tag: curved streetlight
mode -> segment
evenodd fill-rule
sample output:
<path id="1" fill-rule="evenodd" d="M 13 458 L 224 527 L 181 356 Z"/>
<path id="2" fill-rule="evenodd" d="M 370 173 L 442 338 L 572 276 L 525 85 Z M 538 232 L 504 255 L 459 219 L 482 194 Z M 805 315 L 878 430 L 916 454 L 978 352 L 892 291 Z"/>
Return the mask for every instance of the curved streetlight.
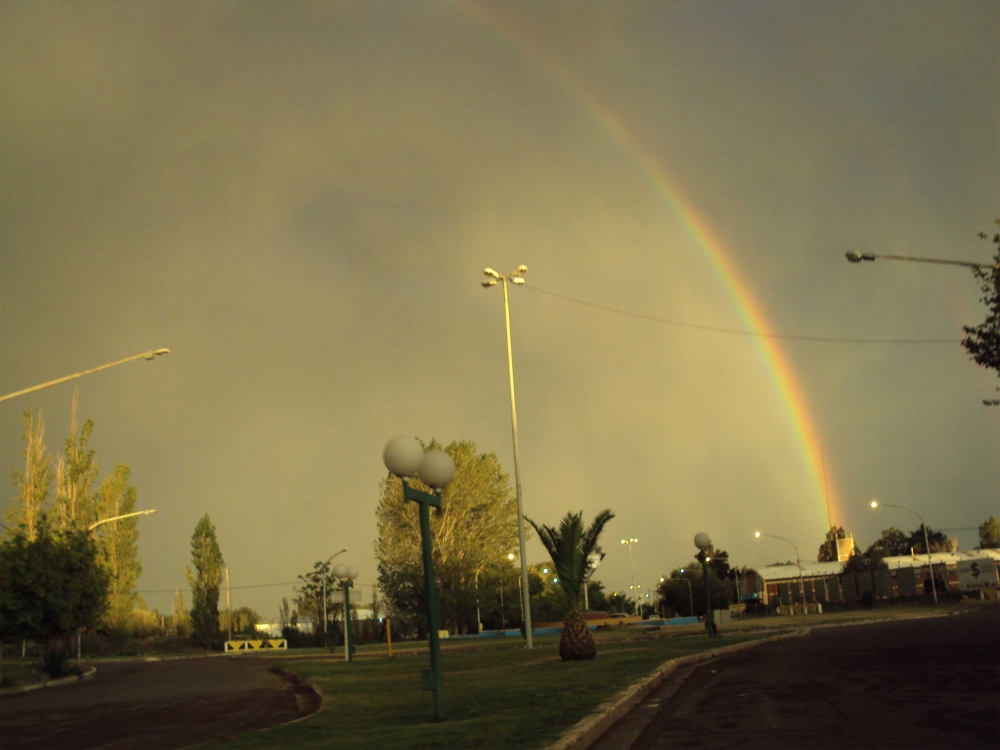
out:
<path id="1" fill-rule="evenodd" d="M 995 268 L 996 266 L 991 263 L 980 263 L 961 261 L 883 254 L 869 253 L 861 253 L 854 251 L 849 251 L 844 254 L 850 263 L 857 264 L 866 261 L 873 262 L 877 259 L 884 259 L 956 266 L 972 268 L 977 270 L 987 268 Z"/>
<path id="2" fill-rule="evenodd" d="M 902 506 L 886 503 L 880 503 L 876 500 L 872 500 L 870 504 L 872 509 L 876 509 L 881 506 L 903 510 L 911 513 L 919 518 L 925 539 L 925 547 L 927 554 L 929 573 L 934 602 L 937 606 L 938 601 L 931 557 L 927 532 L 927 527 L 919 513 L 909 508 Z"/>
<path id="3" fill-rule="evenodd" d="M 433 568 L 429 507 L 441 508 L 441 492 L 453 479 L 455 471 L 454 460 L 446 453 L 439 450 L 425 451 L 422 445 L 414 438 L 399 436 L 389 440 L 383 451 L 384 464 L 390 472 L 401 479 L 404 499 L 418 503 L 421 532 L 428 624 L 428 634 L 431 669 L 424 672 L 425 685 L 433 692 L 434 717 L 437 722 L 443 720 L 443 677 L 440 660 L 440 649 L 438 629 L 437 591 Z M 416 476 L 435 491 L 432 495 L 410 487 L 406 479 Z"/>
<path id="4" fill-rule="evenodd" d="M 98 521 L 92 524 L 88 527 L 88 531 L 92 531 L 99 526 L 106 523 L 136 516 L 149 515 L 156 513 L 156 509 L 150 509 L 107 518 Z"/>
<path id="5" fill-rule="evenodd" d="M 526 548 L 522 490 L 520 474 L 517 423 L 510 325 L 508 293 L 508 282 L 517 285 L 524 285 L 523 275 L 528 271 L 527 265 L 520 265 L 508 275 L 502 275 L 488 266 L 483 272 L 486 278 L 481 282 L 484 289 L 496 286 L 498 281 L 502 282 L 503 291 L 507 355 L 511 410 L 517 514 L 521 576 L 521 602 L 527 649 L 533 649 L 533 640 L 526 555 Z"/>
<path id="6" fill-rule="evenodd" d="M 346 662 L 352 662 L 355 649 L 351 632 L 350 597 L 350 590 L 353 586 L 353 582 L 359 575 L 359 569 L 354 566 L 349 566 L 339 563 L 333 567 L 333 576 L 339 580 L 344 597 L 345 613 L 345 625 L 344 630 L 345 636 L 344 649 Z"/>
<path id="7" fill-rule="evenodd" d="M 0 396 L 0 402 L 22 395 L 55 385 L 96 372 L 142 358 L 148 360 L 152 360 L 156 357 L 169 353 L 171 351 L 166 348 L 160 348 L 138 354 L 113 362 L 50 381 L 25 389 L 2 396 Z"/>
<path id="8" fill-rule="evenodd" d="M 682 581 L 688 585 L 689 591 L 689 598 L 690 616 L 694 618 L 693 603 L 693 591 L 691 581 L 683 577 L 683 575 L 685 572 L 685 568 L 680 568 L 680 572 L 682 575 L 677 579 L 671 579 L 674 580 L 678 580 Z M 661 581 L 663 580 L 661 577 Z"/>
<path id="9" fill-rule="evenodd" d="M 630 587 L 630 591 L 636 588 L 635 584 L 634 569 L 632 550 L 632 545 L 639 541 L 637 538 L 632 537 L 620 540 L 622 545 L 628 545 L 630 561 L 631 577 L 632 584 Z M 639 609 L 639 605 L 638 596 L 634 595 L 637 612 Z"/>
<path id="10" fill-rule="evenodd" d="M 796 563 L 800 573 L 800 589 L 803 601 L 804 612 L 806 608 L 806 599 L 805 595 L 803 570 L 797 546 L 790 540 L 780 536 L 755 531 L 755 538 L 765 537 L 778 539 L 789 543 L 793 548 L 796 554 Z"/>
<path id="11" fill-rule="evenodd" d="M 327 631 L 327 625 L 328 621 L 327 616 L 327 592 L 326 585 L 328 574 L 324 571 L 323 578 L 323 604 L 324 626 L 323 628 L 324 642 Z M 330 561 L 346 551 L 348 551 L 347 548 L 343 548 L 325 561 L 324 567 L 328 565 Z"/>

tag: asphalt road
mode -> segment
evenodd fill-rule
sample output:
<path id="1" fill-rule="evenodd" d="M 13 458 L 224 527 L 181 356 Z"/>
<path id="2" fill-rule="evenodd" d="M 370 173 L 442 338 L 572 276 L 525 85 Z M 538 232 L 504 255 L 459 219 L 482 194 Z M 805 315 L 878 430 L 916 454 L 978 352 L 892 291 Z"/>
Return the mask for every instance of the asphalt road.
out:
<path id="1" fill-rule="evenodd" d="M 234 657 L 213 657 L 171 660 L 98 663 L 96 678 L 67 686 L 5 696 L 0 705 L 0 741 L 5 750 L 17 748 L 143 748 L 175 748 L 216 737 L 231 737 L 245 731 L 263 728 L 290 721 L 315 709 L 319 702 L 312 691 L 269 671 L 269 660 Z"/>
<path id="2" fill-rule="evenodd" d="M 769 748 L 822 749 L 863 748 L 920 750 L 938 748 L 1000 748 L 1000 607 L 990 606 L 969 614 L 812 630 L 810 635 L 769 644 L 678 671 L 592 746 L 592 750 L 659 750 L 667 748 Z"/>

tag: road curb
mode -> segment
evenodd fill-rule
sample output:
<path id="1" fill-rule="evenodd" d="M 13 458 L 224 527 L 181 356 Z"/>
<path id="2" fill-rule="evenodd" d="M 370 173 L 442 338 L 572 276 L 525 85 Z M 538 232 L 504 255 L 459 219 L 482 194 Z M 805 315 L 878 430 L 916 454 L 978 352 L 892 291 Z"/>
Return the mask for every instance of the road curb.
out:
<path id="1" fill-rule="evenodd" d="M 667 677 L 680 667 L 785 639 L 807 635 L 811 628 L 805 627 L 795 631 L 727 646 L 673 659 L 663 663 L 644 679 L 619 693 L 561 735 L 555 742 L 547 746 L 546 750 L 584 750 L 600 738 L 607 730 L 636 706 Z"/>
<path id="2" fill-rule="evenodd" d="M 0 689 L 0 696 L 10 695 L 63 686 L 84 680 L 91 679 L 95 675 L 97 670 L 95 666 L 90 666 L 80 675 L 75 675 L 67 677 L 44 681 L 44 682 L 21 686 L 17 686 Z"/>

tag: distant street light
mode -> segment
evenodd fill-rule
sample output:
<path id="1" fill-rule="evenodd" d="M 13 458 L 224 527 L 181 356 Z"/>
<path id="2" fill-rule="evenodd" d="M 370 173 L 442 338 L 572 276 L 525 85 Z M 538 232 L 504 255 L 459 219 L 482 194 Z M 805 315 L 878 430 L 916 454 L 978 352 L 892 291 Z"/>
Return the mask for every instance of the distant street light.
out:
<path id="1" fill-rule="evenodd" d="M 632 550 L 632 545 L 640 541 L 636 538 L 630 538 L 628 539 L 622 539 L 620 544 L 628 545 L 630 560 L 632 586 L 630 586 L 630 591 L 636 588 L 635 585 L 634 568 Z M 638 597 L 636 593 L 635 600 L 635 604 L 638 611 L 639 606 Z"/>
<path id="2" fill-rule="evenodd" d="M 170 349 L 160 348 L 128 357 L 123 359 L 60 378 L 37 385 L 32 387 L 8 394 L 0 397 L 0 402 L 22 395 L 55 385 L 96 372 L 129 362 L 141 358 L 148 360 L 152 360 L 156 357 L 169 353 Z"/>
<path id="3" fill-rule="evenodd" d="M 881 506 L 895 508 L 909 512 L 916 516 L 920 521 L 923 531 L 925 539 L 925 546 L 927 554 L 929 573 L 934 602 L 937 606 L 938 600 L 936 590 L 936 584 L 934 578 L 933 569 L 926 526 L 920 514 L 913 510 L 902 506 L 886 503 L 880 503 L 876 500 L 872 500 L 870 504 L 874 510 Z"/>
<path id="4" fill-rule="evenodd" d="M 803 570 L 797 546 L 790 540 L 780 536 L 763 533 L 759 531 L 755 531 L 755 538 L 765 537 L 778 539 L 791 544 L 796 554 L 796 563 L 800 573 L 800 589 L 802 597 L 804 610 L 805 612 L 806 604 L 806 600 L 804 586 Z"/>
<path id="5" fill-rule="evenodd" d="M 865 261 L 873 262 L 877 259 L 883 259 L 938 264 L 959 266 L 977 269 L 992 268 L 996 266 L 991 263 L 980 263 L 961 261 L 904 256 L 884 254 L 868 253 L 860 253 L 853 251 L 849 251 L 845 254 L 848 261 L 855 264 Z"/>
<path id="6" fill-rule="evenodd" d="M 433 566 L 429 506 L 441 509 L 441 491 L 452 481 L 455 471 L 454 460 L 446 453 L 437 449 L 425 453 L 420 443 L 414 438 L 399 436 L 389 441 L 384 448 L 383 457 L 386 468 L 401 479 L 404 499 L 418 503 L 422 542 L 423 561 L 428 622 L 428 635 L 431 669 L 424 673 L 425 684 L 433 693 L 434 717 L 437 722 L 443 720 L 443 675 L 441 665 L 438 625 L 437 589 Z M 406 480 L 415 475 L 436 491 L 432 494 L 411 488 Z"/>
<path id="7" fill-rule="evenodd" d="M 486 277 L 482 282 L 484 289 L 496 286 L 498 281 L 502 281 L 503 291 L 507 355 L 511 410 L 518 532 L 521 576 L 521 602 L 526 639 L 526 646 L 529 650 L 533 648 L 533 644 L 526 551 L 522 488 L 520 474 L 517 423 L 509 312 L 508 289 L 508 281 L 515 285 L 524 285 L 523 275 L 528 271 L 527 265 L 521 265 L 508 275 L 502 275 L 491 268 L 485 268 L 483 272 Z"/>
<path id="8" fill-rule="evenodd" d="M 107 518 L 98 521 L 88 527 L 88 531 L 92 531 L 100 525 L 114 521 L 137 516 L 154 514 L 157 511 L 154 509 L 150 509 Z"/>
<path id="9" fill-rule="evenodd" d="M 706 616 L 705 625 L 708 636 L 713 637 L 717 635 L 717 630 L 714 619 L 711 603 L 708 570 L 708 563 L 711 558 L 708 554 L 708 550 L 712 545 L 710 538 L 705 532 L 700 532 L 694 536 L 694 544 L 699 550 L 698 559 L 702 562 L 704 586 L 706 599 Z"/>
<path id="10" fill-rule="evenodd" d="M 323 628 L 324 642 L 327 632 L 327 625 L 328 621 L 327 614 L 327 591 L 326 586 L 327 574 L 324 570 L 323 575 L 323 611 L 324 623 Z M 330 557 L 324 564 L 324 568 L 334 558 L 347 551 L 346 547 Z"/>

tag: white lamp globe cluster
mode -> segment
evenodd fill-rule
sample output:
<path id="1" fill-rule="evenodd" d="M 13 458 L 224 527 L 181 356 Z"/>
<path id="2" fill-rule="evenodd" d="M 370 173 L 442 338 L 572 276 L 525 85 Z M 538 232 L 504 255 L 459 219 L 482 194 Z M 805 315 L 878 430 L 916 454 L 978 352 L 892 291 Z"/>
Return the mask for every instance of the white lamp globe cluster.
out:
<path id="1" fill-rule="evenodd" d="M 335 565 L 332 572 L 334 576 L 339 579 L 347 579 L 354 580 L 358 578 L 359 574 L 359 569 L 355 566 L 348 566 L 340 562 L 339 564 Z"/>
<path id="2" fill-rule="evenodd" d="M 442 489 L 450 483 L 455 474 L 455 465 L 453 459 L 443 451 L 437 450 L 425 451 L 419 441 L 415 438 L 404 436 L 396 436 L 386 444 L 383 455 L 384 464 L 391 473 L 401 477 L 417 476 L 427 485 L 436 489 Z"/>

